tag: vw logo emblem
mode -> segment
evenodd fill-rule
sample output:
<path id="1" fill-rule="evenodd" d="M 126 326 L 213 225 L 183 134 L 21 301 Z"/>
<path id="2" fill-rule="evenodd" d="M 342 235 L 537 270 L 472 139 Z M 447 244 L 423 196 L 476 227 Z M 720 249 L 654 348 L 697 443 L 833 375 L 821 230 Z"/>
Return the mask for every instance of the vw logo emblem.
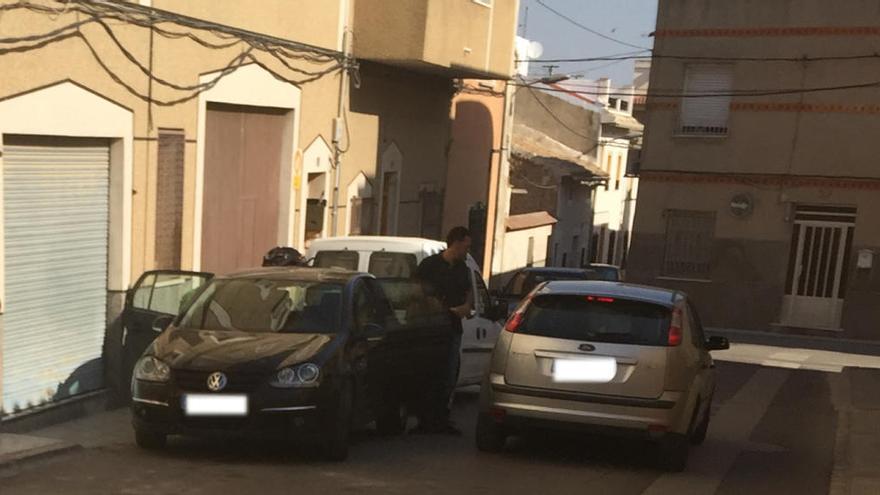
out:
<path id="1" fill-rule="evenodd" d="M 596 350 L 595 346 L 585 343 L 584 344 L 580 344 L 578 348 L 579 350 L 584 351 L 590 352 Z"/>
<path id="2" fill-rule="evenodd" d="M 207 379 L 207 388 L 211 391 L 217 392 L 222 390 L 226 387 L 227 383 L 227 378 L 225 374 L 221 372 L 214 372 L 209 375 Z"/>

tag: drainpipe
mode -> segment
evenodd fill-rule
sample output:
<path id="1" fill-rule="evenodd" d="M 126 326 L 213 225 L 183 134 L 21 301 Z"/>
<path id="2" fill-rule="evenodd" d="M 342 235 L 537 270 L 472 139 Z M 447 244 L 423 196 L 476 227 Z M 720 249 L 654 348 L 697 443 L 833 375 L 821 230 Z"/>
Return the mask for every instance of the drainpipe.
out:
<path id="1" fill-rule="evenodd" d="M 503 264 L 504 240 L 506 232 L 506 220 L 509 215 L 510 205 L 510 194 L 509 179 L 511 138 L 514 113 L 514 104 L 515 86 L 507 82 L 505 89 L 505 98 L 504 113 L 502 121 L 502 130 L 500 151 L 495 196 L 494 235 L 492 241 L 491 251 L 492 253 L 490 279 L 491 283 L 491 275 L 497 275 L 502 274 Z"/>
<path id="2" fill-rule="evenodd" d="M 331 228 L 330 237 L 337 236 L 339 201 L 339 192 L 341 177 L 342 155 L 344 151 L 340 149 L 341 137 L 346 128 L 345 120 L 345 99 L 348 88 L 348 71 L 350 67 L 348 40 L 348 25 L 347 18 L 343 29 L 342 45 L 342 49 L 344 60 L 344 67 L 340 74 L 340 86 L 337 113 L 333 123 L 333 137 L 332 141 L 334 153 L 333 166 L 334 164 L 334 183 L 332 195 L 331 224 Z M 349 15 L 346 10 L 345 15 Z"/>

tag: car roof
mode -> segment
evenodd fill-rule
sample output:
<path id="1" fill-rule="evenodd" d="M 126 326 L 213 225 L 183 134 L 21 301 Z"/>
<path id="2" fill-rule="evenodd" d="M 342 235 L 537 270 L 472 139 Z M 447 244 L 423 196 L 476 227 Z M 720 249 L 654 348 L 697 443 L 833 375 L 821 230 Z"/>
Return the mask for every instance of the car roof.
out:
<path id="1" fill-rule="evenodd" d="M 355 278 L 362 276 L 372 277 L 372 275 L 366 274 L 359 272 L 335 268 L 289 267 L 261 267 L 228 274 L 217 278 L 228 279 L 265 279 L 295 281 L 312 282 L 327 282 L 344 284 Z"/>
<path id="2" fill-rule="evenodd" d="M 540 272 L 545 273 L 569 273 L 576 274 L 588 272 L 590 268 L 582 268 L 560 267 L 529 267 L 522 269 L 523 272 L 536 273 Z"/>
<path id="3" fill-rule="evenodd" d="M 621 268 L 615 265 L 614 265 L 598 263 L 592 263 L 586 268 L 606 268 L 618 270 Z"/>
<path id="4" fill-rule="evenodd" d="M 687 296 L 681 291 L 655 287 L 617 282 L 585 280 L 587 281 L 550 281 L 540 289 L 539 294 L 545 295 L 556 294 L 591 295 L 609 297 L 647 302 L 668 307 L 671 307 L 682 298 Z"/>
<path id="5" fill-rule="evenodd" d="M 427 248 L 439 250 L 445 249 L 446 244 L 440 241 L 415 237 L 368 236 L 349 236 L 345 237 L 338 237 L 318 239 L 313 240 L 308 251 L 337 249 L 342 250 L 346 249 L 355 251 L 360 250 L 377 250 L 381 248 L 390 248 L 403 251 L 421 251 Z"/>

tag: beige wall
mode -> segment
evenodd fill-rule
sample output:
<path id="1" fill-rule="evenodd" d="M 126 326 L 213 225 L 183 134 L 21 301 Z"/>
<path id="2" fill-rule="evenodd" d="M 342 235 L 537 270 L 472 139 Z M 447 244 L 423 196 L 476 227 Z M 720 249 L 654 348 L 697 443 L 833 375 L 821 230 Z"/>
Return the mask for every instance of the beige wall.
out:
<path id="1" fill-rule="evenodd" d="M 380 155 L 394 142 L 402 154 L 402 167 L 400 179 L 400 202 L 397 234 L 402 235 L 418 235 L 420 226 L 421 212 L 418 193 L 420 187 L 432 187 L 442 191 L 446 184 L 447 147 L 450 139 L 450 127 L 449 110 L 452 97 L 452 82 L 446 78 L 415 73 L 389 66 L 366 62 L 361 63 L 361 87 L 351 89 L 351 113 L 376 116 L 378 121 L 377 156 L 356 158 L 365 164 L 364 172 L 374 184 L 374 194 L 381 194 L 379 182 L 375 180 Z M 345 166 L 341 184 L 348 184 L 359 171 Z M 360 127 L 352 127 L 351 131 L 354 136 L 363 132 Z M 374 126 L 374 122 L 366 121 L 366 126 Z M 352 159 L 347 153 L 345 159 L 350 163 Z"/>
<path id="2" fill-rule="evenodd" d="M 402 0 L 393 4 L 383 0 L 355 0 L 355 51 L 359 57 L 399 65 L 420 66 L 458 77 L 489 77 L 506 78 L 512 73 L 513 53 L 518 7 L 518 0 L 497 0 L 489 7 L 470 0 Z"/>
<path id="3" fill-rule="evenodd" d="M 880 131 L 880 121 L 877 117 L 880 87 L 866 89 L 734 98 L 727 137 L 676 136 L 681 101 L 665 98 L 653 98 L 647 118 L 644 169 L 820 175 L 864 177 L 880 177 L 880 168 L 873 166 L 877 156 L 876 147 L 863 145 L 873 142 Z M 709 2 L 705 0 L 664 0 L 661 4 L 655 48 L 658 52 L 715 57 L 790 57 L 868 54 L 880 52 L 880 38 L 846 31 L 866 25 L 865 15 L 877 16 L 877 3 L 867 0 L 762 2 L 759 8 L 746 8 L 735 2 Z M 874 81 L 880 69 L 880 58 L 844 61 L 782 62 L 732 62 L 733 90 L 812 88 L 855 84 Z M 672 58 L 653 61 L 650 86 L 674 92 L 682 89 L 686 63 Z M 815 28 L 803 35 L 760 35 L 748 28 L 806 28 Z M 730 28 L 730 36 L 696 36 L 674 30 Z M 812 106 L 800 112 L 782 108 L 784 104 Z M 833 28 L 840 34 L 829 34 Z"/>
<path id="4" fill-rule="evenodd" d="M 0 57 L 0 100 L 69 80 L 133 112 L 133 134 L 131 278 L 152 267 L 157 153 L 155 139 L 160 128 L 182 129 L 186 136 L 184 213 L 182 263 L 184 267 L 192 266 L 195 187 L 199 98 L 169 107 L 153 105 L 149 111 L 146 104 L 111 79 L 98 64 L 80 39 L 73 38 L 25 53 L 12 53 Z M 252 7 L 242 2 L 223 1 L 223 8 L 216 8 L 217 2 L 153 2 L 156 8 L 182 7 L 181 13 L 197 16 L 210 14 L 214 20 L 257 31 L 270 32 L 331 48 L 336 48 L 339 29 L 338 10 L 335 2 L 316 3 L 305 0 L 273 1 L 272 15 L 255 16 Z M 221 50 L 208 49 L 186 39 L 170 39 L 155 35 L 152 55 L 155 75 L 185 86 L 198 83 L 200 75 L 221 69 L 242 50 L 238 47 Z M 321 134 L 329 140 L 338 103 L 339 81 L 337 73 L 302 86 L 302 103 L 298 141 L 306 144 Z M 122 55 L 100 26 L 91 25 L 81 28 L 107 65 L 123 80 L 143 94 L 149 91 L 148 78 Z M 21 11 L 10 11 L 2 18 L 4 35 L 15 36 L 46 32 L 75 21 L 75 13 L 63 14 L 53 21 L 47 15 Z M 125 46 L 146 65 L 150 59 L 148 30 L 113 22 L 112 28 Z M 156 100 L 169 100 L 187 94 L 154 83 L 152 91 Z M 268 55 L 258 53 L 257 57 L 269 67 L 283 74 L 296 77 Z M 316 68 L 302 62 L 301 68 L 312 71 Z M 170 26 L 179 31 L 187 30 L 178 26 Z"/>
<path id="5" fill-rule="evenodd" d="M 849 260 L 840 333 L 813 329 L 813 333 L 878 340 L 874 322 L 878 319 L 880 270 L 856 270 L 855 256 L 859 248 L 879 249 L 880 231 L 876 217 L 880 187 L 876 137 L 880 132 L 880 87 L 792 94 L 758 95 L 731 99 L 727 136 L 683 136 L 678 133 L 681 99 L 653 97 L 649 100 L 632 250 L 627 273 L 632 280 L 684 289 L 694 295 L 710 326 L 770 330 L 780 330 L 781 310 L 792 247 L 792 213 L 798 205 L 848 206 L 857 208 L 853 244 Z M 660 0 L 655 46 L 657 52 L 708 57 L 812 57 L 867 54 L 880 52 L 880 39 L 863 31 L 880 15 L 876 2 L 866 0 L 761 2 L 746 8 L 741 3 L 704 0 Z M 874 81 L 880 68 L 877 58 L 845 61 L 774 62 L 732 61 L 733 91 L 828 87 Z M 716 214 L 708 281 L 689 281 L 662 277 L 666 236 L 665 211 L 671 209 L 710 211 Z M 654 59 L 649 84 L 653 91 L 682 92 L 686 65 L 676 59 Z M 753 198 L 754 214 L 740 219 L 729 212 L 732 197 L 745 192 Z"/>
<path id="6" fill-rule="evenodd" d="M 443 228 L 444 232 L 457 225 L 468 225 L 469 208 L 479 201 L 488 206 L 490 199 L 490 192 L 494 190 L 497 179 L 497 170 L 502 132 L 504 105 L 504 84 L 500 82 L 484 82 L 489 88 L 480 85 L 478 81 L 466 80 L 463 87 L 452 101 L 452 138 L 449 154 L 449 161 L 444 209 Z"/>

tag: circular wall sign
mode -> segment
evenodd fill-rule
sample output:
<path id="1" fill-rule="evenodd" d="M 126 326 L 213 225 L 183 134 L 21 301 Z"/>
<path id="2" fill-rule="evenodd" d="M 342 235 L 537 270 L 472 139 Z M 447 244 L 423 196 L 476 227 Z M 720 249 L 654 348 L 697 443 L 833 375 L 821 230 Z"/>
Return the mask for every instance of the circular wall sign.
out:
<path id="1" fill-rule="evenodd" d="M 754 206 L 752 197 L 747 194 L 744 193 L 733 196 L 730 202 L 730 209 L 732 214 L 737 217 L 743 218 L 747 217 L 752 213 Z"/>

